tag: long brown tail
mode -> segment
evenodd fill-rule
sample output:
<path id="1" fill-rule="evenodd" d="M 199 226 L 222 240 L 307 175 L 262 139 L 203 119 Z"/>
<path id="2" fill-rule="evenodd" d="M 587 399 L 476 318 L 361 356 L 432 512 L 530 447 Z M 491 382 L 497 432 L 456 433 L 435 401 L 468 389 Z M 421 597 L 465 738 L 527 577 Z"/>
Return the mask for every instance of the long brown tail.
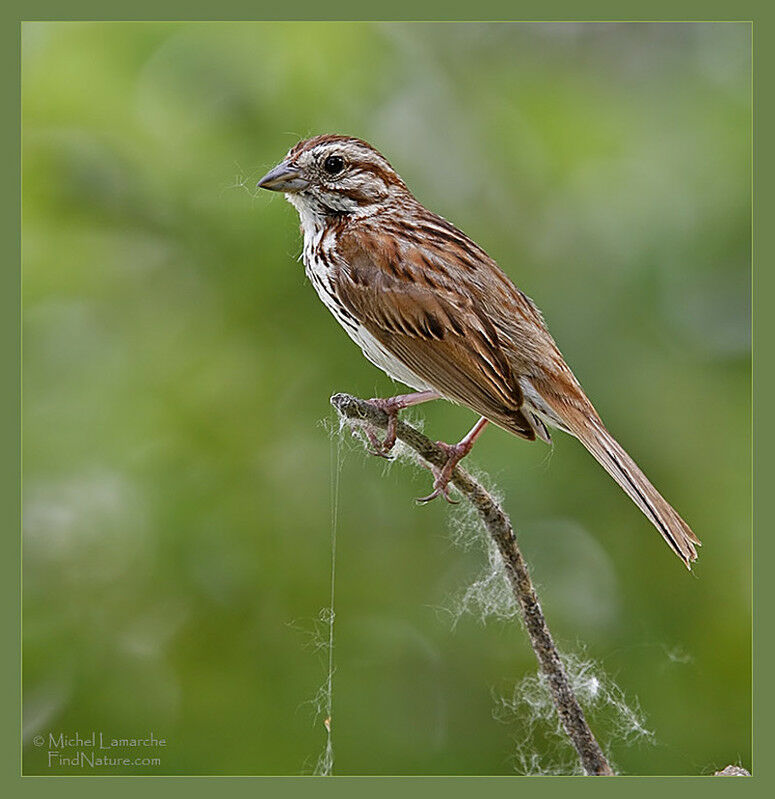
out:
<path id="1" fill-rule="evenodd" d="M 688 525 L 654 487 L 638 466 L 607 430 L 597 415 L 577 414 L 565 414 L 563 420 L 571 431 L 613 478 L 657 529 L 669 545 L 689 569 L 697 556 L 696 546 L 702 545 Z"/>

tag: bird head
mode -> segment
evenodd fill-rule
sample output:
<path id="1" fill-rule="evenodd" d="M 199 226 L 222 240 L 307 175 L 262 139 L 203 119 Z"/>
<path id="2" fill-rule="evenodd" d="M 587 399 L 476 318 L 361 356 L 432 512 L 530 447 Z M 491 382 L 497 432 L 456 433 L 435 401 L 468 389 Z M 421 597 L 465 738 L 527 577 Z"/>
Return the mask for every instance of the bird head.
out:
<path id="1" fill-rule="evenodd" d="M 328 134 L 301 141 L 290 150 L 282 162 L 272 169 L 258 182 L 257 187 L 282 192 L 303 216 L 308 213 L 317 218 L 374 212 L 396 194 L 409 193 L 404 183 L 386 159 L 372 146 L 358 138 Z"/>

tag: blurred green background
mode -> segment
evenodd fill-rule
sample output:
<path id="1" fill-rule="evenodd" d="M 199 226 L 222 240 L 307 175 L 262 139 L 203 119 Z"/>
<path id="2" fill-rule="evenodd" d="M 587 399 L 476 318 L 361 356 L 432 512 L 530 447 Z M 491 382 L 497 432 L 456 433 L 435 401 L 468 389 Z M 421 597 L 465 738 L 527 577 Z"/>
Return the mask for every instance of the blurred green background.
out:
<path id="1" fill-rule="evenodd" d="M 532 653 L 516 622 L 447 614 L 487 562 L 481 548 L 454 546 L 449 521 L 460 516 L 442 502 L 418 508 L 412 500 L 429 490 L 429 475 L 371 459 L 347 437 L 339 444 L 328 396 L 343 389 L 367 397 L 400 391 L 361 356 L 304 279 L 296 212 L 278 196 L 254 191 L 256 180 L 300 138 L 327 131 L 361 135 L 383 151 L 423 203 L 466 229 L 541 306 L 555 338 L 612 431 L 691 524 L 706 545 L 691 576 L 643 517 L 576 441 L 557 433 L 553 452 L 493 429 L 479 441 L 471 462 L 492 475 L 518 530 L 562 650 L 593 660 L 642 711 L 654 738 L 633 744 L 615 716 L 601 713 L 596 726 L 618 768 L 629 774 L 698 774 L 738 761 L 750 767 L 750 33 L 745 24 L 25 24 L 23 28 L 24 644 L 25 773 L 93 773 L 77 767 L 50 767 L 35 735 L 103 732 L 106 737 L 166 736 L 161 766 L 96 769 L 119 773 L 294 774 L 312 771 L 326 735 L 309 702 L 325 678 L 325 651 L 308 645 L 329 591 L 332 489 L 339 474 L 336 632 L 333 727 L 337 774 L 509 774 L 526 767 L 517 751 L 536 753 L 532 769 L 561 770 L 568 753 L 520 711 L 502 719 L 498 699 L 536 669 Z M 417 411 L 431 437 L 456 441 L 474 420 L 467 411 L 435 402 Z"/>

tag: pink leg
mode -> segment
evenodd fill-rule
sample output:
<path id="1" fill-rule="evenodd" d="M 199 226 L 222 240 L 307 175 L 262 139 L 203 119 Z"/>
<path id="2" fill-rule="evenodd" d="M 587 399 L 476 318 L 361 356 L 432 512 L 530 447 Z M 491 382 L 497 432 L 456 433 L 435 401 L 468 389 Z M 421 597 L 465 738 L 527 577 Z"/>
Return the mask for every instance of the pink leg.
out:
<path id="1" fill-rule="evenodd" d="M 388 424 L 384 441 L 380 442 L 372 431 L 366 429 L 366 434 L 374 448 L 373 453 L 378 456 L 388 458 L 388 454 L 395 444 L 396 440 L 396 425 L 398 412 L 408 407 L 441 398 L 439 394 L 432 390 L 429 390 L 386 398 L 373 398 L 368 401 L 384 411 L 389 417 Z"/>
<path id="2" fill-rule="evenodd" d="M 481 417 L 476 424 L 460 442 L 454 445 L 450 445 L 443 442 L 437 442 L 438 446 L 442 448 L 448 455 L 448 460 L 441 470 L 433 469 L 435 477 L 432 493 L 417 500 L 422 503 L 429 502 L 441 494 L 449 503 L 456 504 L 450 497 L 448 486 L 454 470 L 457 465 L 465 456 L 469 454 L 475 442 L 489 423 L 488 419 Z"/>

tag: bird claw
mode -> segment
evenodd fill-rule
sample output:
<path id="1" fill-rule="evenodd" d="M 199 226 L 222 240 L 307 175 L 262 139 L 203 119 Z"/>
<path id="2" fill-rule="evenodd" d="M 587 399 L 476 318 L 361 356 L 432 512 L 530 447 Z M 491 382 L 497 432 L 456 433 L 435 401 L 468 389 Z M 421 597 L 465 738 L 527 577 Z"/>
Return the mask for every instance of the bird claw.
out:
<path id="1" fill-rule="evenodd" d="M 382 458 L 391 462 L 395 457 L 390 454 L 391 447 L 386 447 L 386 441 L 380 441 L 376 434 L 370 428 L 365 428 L 364 431 L 368 439 L 371 446 L 369 453 L 374 456 Z"/>
<path id="2" fill-rule="evenodd" d="M 442 495 L 446 501 L 451 505 L 455 505 L 459 504 L 459 500 L 452 499 L 449 492 L 449 486 L 439 484 L 438 487 L 434 481 L 434 489 L 428 496 L 417 498 L 416 501 L 419 504 L 425 504 Z"/>
<path id="3" fill-rule="evenodd" d="M 433 491 L 429 495 L 417 499 L 418 503 L 423 504 L 427 503 L 439 496 L 443 496 L 448 503 L 454 505 L 460 502 L 451 498 L 449 486 L 453 472 L 457 465 L 470 451 L 470 447 L 459 445 L 450 445 L 444 442 L 436 442 L 439 447 L 445 451 L 448 457 L 447 461 L 441 470 L 434 467 L 430 467 L 434 475 Z"/>
<path id="4" fill-rule="evenodd" d="M 398 407 L 397 409 L 390 399 L 374 398 L 368 401 L 388 415 L 388 421 L 385 438 L 381 442 L 376 434 L 367 427 L 365 431 L 368 439 L 372 447 L 370 453 L 375 456 L 383 458 L 387 460 L 393 460 L 393 456 L 389 455 L 395 445 L 397 438 L 396 432 Z"/>

